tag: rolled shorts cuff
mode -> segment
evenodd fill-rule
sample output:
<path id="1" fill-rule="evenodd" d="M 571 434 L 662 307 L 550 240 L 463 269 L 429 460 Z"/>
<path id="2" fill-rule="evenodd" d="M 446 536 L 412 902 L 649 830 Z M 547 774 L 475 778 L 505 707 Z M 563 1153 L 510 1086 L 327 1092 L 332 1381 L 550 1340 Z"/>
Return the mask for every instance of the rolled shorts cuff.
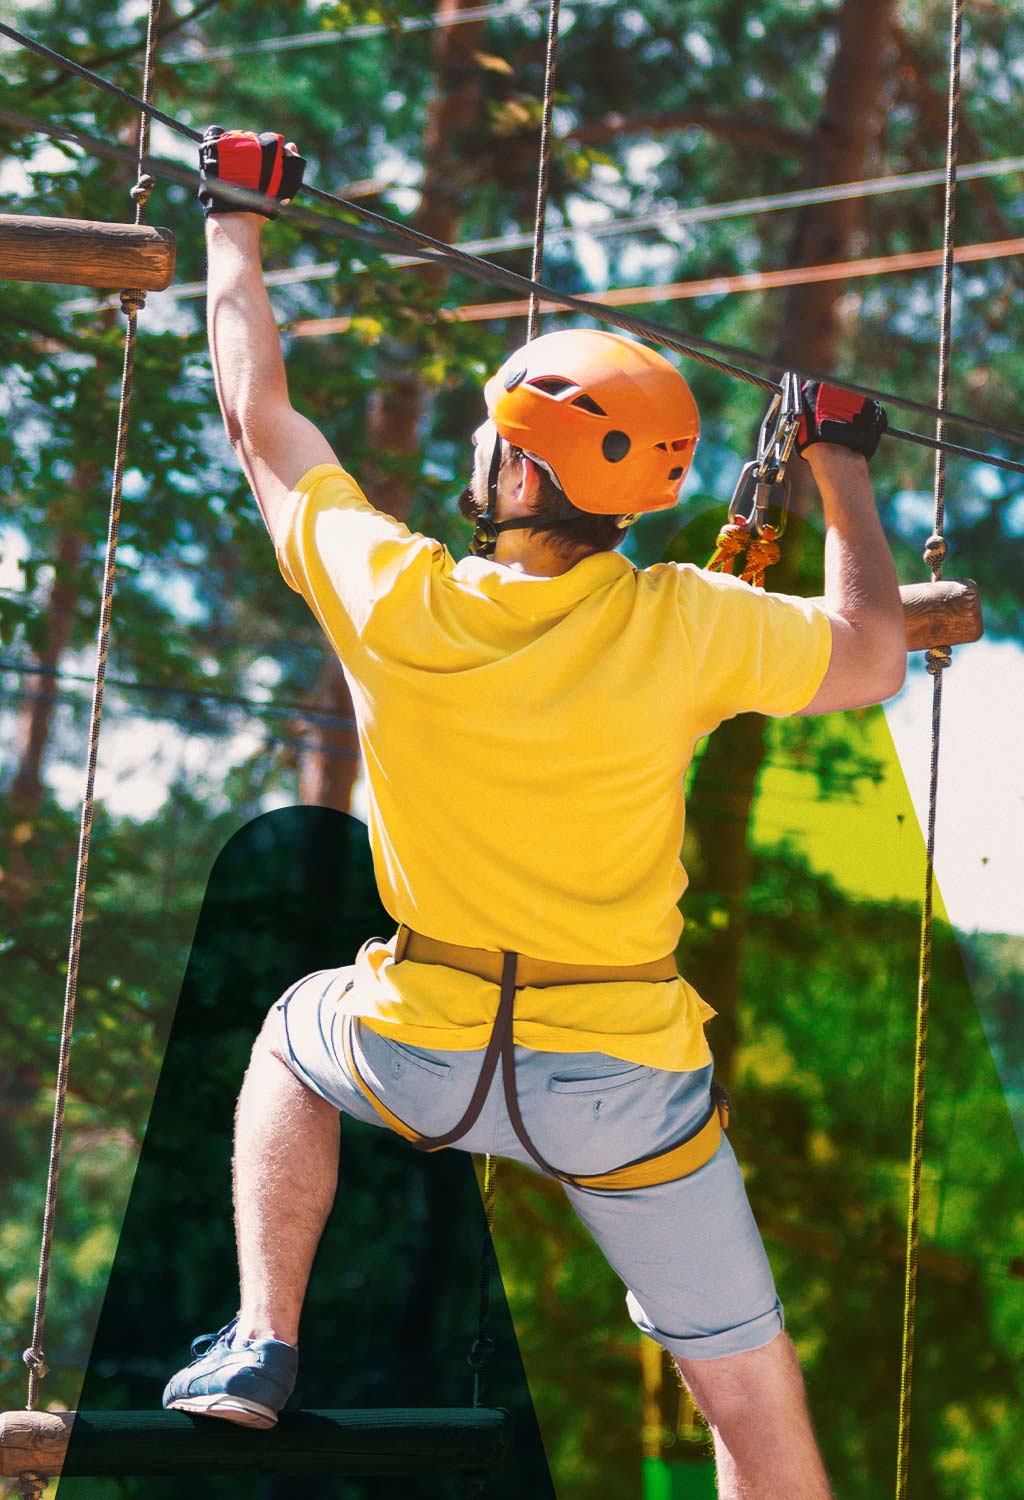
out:
<path id="1" fill-rule="evenodd" d="M 690 1360 L 707 1360 L 753 1351 L 770 1343 L 784 1329 L 784 1315 L 781 1302 L 777 1298 L 773 1307 L 767 1312 L 731 1328 L 703 1335 L 677 1336 L 664 1332 L 653 1325 L 631 1292 L 626 1299 L 630 1317 L 637 1328 L 673 1355 Z"/>

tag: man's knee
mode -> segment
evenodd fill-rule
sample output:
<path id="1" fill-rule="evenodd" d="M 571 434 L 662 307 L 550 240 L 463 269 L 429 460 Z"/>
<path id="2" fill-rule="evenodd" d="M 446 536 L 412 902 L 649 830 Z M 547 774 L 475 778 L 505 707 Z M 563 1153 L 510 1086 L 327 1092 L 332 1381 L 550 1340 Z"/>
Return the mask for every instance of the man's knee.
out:
<path id="1" fill-rule="evenodd" d="M 276 1000 L 267 1013 L 253 1045 L 251 1056 L 254 1061 L 260 1057 L 271 1056 L 288 1065 L 290 1061 L 290 1050 L 288 1046 L 284 1014 L 285 1008 L 282 1000 Z"/>

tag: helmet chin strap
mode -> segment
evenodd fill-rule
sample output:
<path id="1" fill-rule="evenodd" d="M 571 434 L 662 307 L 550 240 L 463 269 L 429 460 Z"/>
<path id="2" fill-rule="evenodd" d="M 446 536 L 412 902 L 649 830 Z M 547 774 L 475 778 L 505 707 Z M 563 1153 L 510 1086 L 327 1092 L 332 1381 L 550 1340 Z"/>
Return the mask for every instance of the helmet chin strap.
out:
<path id="1" fill-rule="evenodd" d="M 477 521 L 470 543 L 471 555 L 492 558 L 501 532 L 516 529 L 548 530 L 562 525 L 561 521 L 543 521 L 528 515 L 497 521 L 493 519 L 497 506 L 499 473 L 501 464 L 503 439 L 497 434 L 488 470 L 488 497 L 486 510 Z"/>

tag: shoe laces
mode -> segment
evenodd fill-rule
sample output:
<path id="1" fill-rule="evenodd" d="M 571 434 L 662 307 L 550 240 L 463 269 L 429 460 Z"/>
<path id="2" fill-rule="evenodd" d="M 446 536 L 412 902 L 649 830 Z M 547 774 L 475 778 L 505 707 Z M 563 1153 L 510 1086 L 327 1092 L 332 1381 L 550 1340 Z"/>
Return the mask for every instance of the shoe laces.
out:
<path id="1" fill-rule="evenodd" d="M 230 1346 L 232 1335 L 236 1329 L 238 1320 L 236 1316 L 218 1332 L 199 1335 L 191 1344 L 191 1353 L 194 1358 L 202 1357 L 211 1351 L 214 1346 L 222 1341 Z"/>

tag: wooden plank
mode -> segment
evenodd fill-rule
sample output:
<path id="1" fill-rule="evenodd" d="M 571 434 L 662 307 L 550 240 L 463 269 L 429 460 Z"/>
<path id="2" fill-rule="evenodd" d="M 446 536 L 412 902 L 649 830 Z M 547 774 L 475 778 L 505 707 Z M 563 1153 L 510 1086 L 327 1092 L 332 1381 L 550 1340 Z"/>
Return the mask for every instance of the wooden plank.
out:
<path id="1" fill-rule="evenodd" d="M 123 289 L 162 290 L 170 284 L 174 273 L 176 249 L 173 233 L 162 228 L 43 217 L 0 214 L 0 279 L 77 285 L 101 289 Z"/>
<path id="2" fill-rule="evenodd" d="M 166 1475 L 201 1473 L 247 1476 L 393 1475 L 487 1473 L 501 1467 L 507 1457 L 509 1437 L 509 1415 L 501 1409 L 444 1408 L 285 1412 L 276 1428 L 266 1431 L 243 1428 L 224 1420 L 171 1411 L 66 1413 L 17 1411 L 0 1414 L 0 1476 L 13 1477 L 30 1471 L 48 1477 L 58 1475 L 99 1477 Z"/>
<path id="3" fill-rule="evenodd" d="M 941 645 L 952 646 L 974 642 L 983 635 L 984 627 L 978 585 L 972 580 L 943 580 L 937 583 L 925 582 L 901 586 L 900 590 L 905 616 L 908 652 Z"/>

